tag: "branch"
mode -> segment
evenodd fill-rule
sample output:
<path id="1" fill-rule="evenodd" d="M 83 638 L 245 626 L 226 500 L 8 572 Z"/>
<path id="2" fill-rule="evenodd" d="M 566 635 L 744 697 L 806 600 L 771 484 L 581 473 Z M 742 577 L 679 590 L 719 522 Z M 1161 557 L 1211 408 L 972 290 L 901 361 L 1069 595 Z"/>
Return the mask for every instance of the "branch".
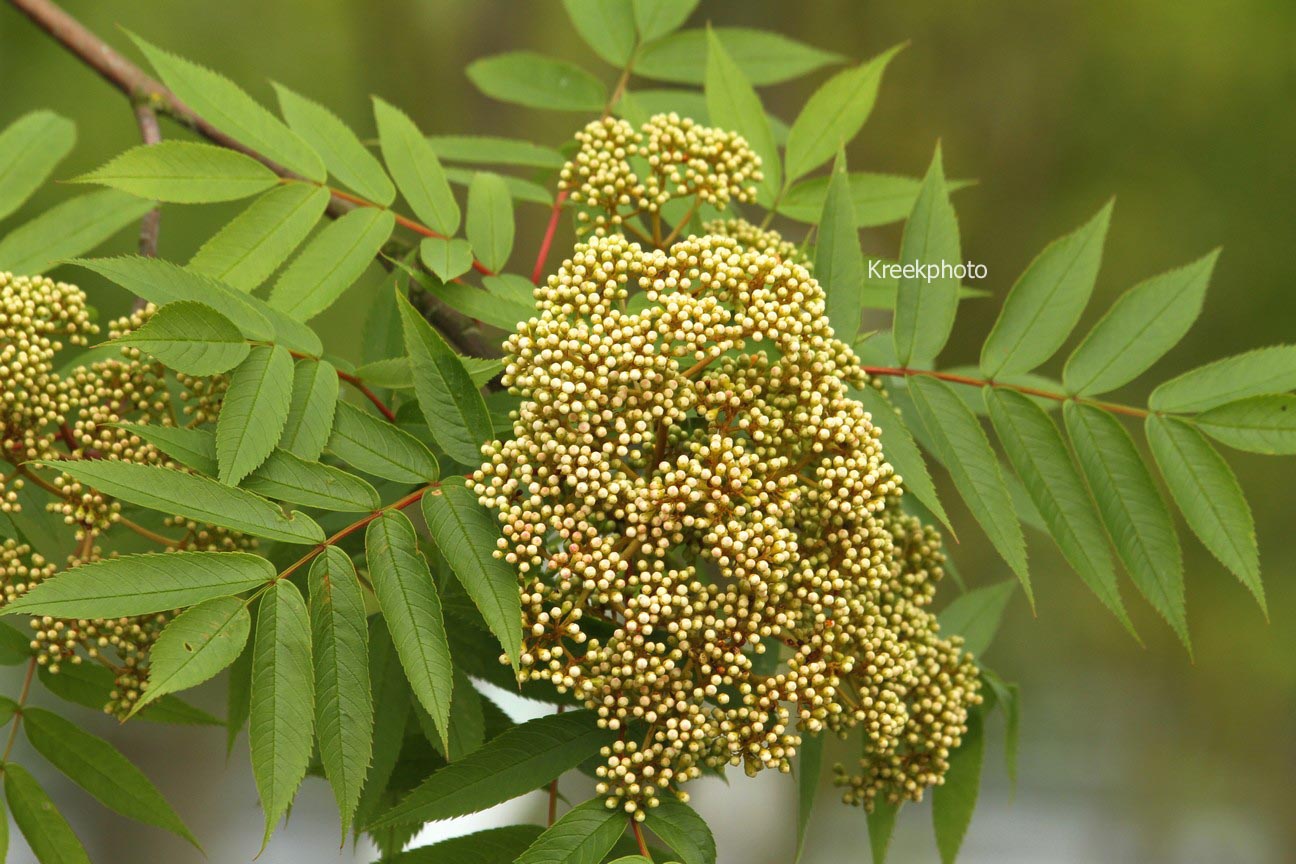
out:
<path id="1" fill-rule="evenodd" d="M 1092 406 L 1112 413 L 1141 418 L 1145 418 L 1151 414 L 1149 410 L 1136 407 L 1090 399 L 1070 394 L 1054 392 L 1038 388 L 943 372 L 896 367 L 863 366 L 864 371 L 871 376 L 906 377 L 920 376 L 933 378 L 950 383 L 979 387 L 990 386 L 999 389 L 1007 389 L 1026 395 L 1061 402 L 1074 401 L 1078 403 Z"/>
<path id="2" fill-rule="evenodd" d="M 395 413 L 383 403 L 381 399 L 357 376 L 344 372 L 339 369 L 337 375 L 339 379 L 353 386 L 375 406 L 389 422 L 395 423 L 397 419 Z"/>
<path id="3" fill-rule="evenodd" d="M 138 251 L 142 257 L 156 257 L 158 252 L 161 212 L 161 206 L 157 205 L 141 219 L 139 234 Z M 133 108 L 143 143 L 150 146 L 159 143 L 162 139 L 156 111 L 145 102 L 137 102 Z M 132 304 L 132 312 L 141 312 L 148 306 L 148 300 L 138 296 Z"/>

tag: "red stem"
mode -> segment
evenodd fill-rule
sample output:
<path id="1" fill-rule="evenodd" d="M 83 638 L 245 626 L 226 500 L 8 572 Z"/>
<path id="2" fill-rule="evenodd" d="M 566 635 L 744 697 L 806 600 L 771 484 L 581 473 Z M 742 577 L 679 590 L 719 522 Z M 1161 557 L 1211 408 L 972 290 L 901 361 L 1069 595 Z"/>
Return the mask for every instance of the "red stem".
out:
<path id="1" fill-rule="evenodd" d="M 398 224 L 426 237 L 446 239 L 444 235 L 429 228 L 416 221 L 397 213 L 393 212 L 393 216 Z M 329 187 L 322 187 L 327 189 L 334 197 L 361 207 L 384 209 L 379 205 L 364 198 Z M 477 272 L 487 276 L 495 275 L 494 271 L 487 267 L 475 258 L 472 265 Z"/>
<path id="2" fill-rule="evenodd" d="M 950 383 L 980 387 L 988 386 L 1015 391 L 1023 394 L 1060 402 L 1074 401 L 1078 403 L 1090 405 L 1113 413 L 1142 418 L 1149 416 L 1148 410 L 1135 407 L 1089 399 L 1073 395 L 1054 392 L 1031 387 L 943 372 L 896 367 L 863 366 L 864 371 L 870 375 L 896 377 L 930 377 Z"/>
<path id="3" fill-rule="evenodd" d="M 360 378 L 337 369 L 337 375 L 339 379 L 351 385 L 371 401 L 374 406 L 378 409 L 389 422 L 396 423 L 397 419 L 395 413 L 383 403 L 383 402 Z"/>
<path id="4" fill-rule="evenodd" d="M 543 275 L 547 258 L 553 242 L 559 222 L 563 205 L 568 195 L 568 190 L 563 189 L 557 193 L 537 256 L 532 275 L 532 282 L 538 285 Z"/>

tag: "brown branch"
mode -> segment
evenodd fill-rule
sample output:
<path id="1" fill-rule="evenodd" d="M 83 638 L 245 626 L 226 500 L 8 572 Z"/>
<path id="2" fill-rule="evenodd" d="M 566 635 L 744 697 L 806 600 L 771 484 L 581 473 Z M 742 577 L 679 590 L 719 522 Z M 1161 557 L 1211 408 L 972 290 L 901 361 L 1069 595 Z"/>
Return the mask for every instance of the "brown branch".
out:
<path id="1" fill-rule="evenodd" d="M 999 381 L 930 370 L 911 369 L 904 367 L 889 367 L 863 366 L 864 372 L 874 376 L 905 377 L 927 377 L 955 384 L 980 387 L 989 386 L 999 389 L 1007 389 L 1026 395 L 1061 402 L 1072 401 L 1098 408 L 1113 413 L 1140 418 L 1144 418 L 1152 414 L 1149 410 L 1136 407 L 1090 399 L 1070 394 L 1060 393 L 1022 385 L 1017 385 Z"/>

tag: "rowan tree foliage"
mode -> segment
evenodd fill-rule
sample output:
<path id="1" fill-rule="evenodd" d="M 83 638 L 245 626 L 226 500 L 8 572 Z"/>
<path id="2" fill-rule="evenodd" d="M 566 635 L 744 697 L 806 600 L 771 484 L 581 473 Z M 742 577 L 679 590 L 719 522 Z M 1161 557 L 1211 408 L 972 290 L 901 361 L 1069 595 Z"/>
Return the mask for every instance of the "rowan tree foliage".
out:
<path id="1" fill-rule="evenodd" d="M 939 148 L 923 178 L 847 170 L 843 148 L 862 131 L 897 46 L 860 62 L 763 31 L 692 26 L 697 0 L 564 0 L 573 25 L 607 75 L 526 51 L 485 58 L 466 71 L 489 97 L 572 117 L 569 142 L 423 133 L 400 107 L 375 98 L 372 128 L 353 131 L 318 101 L 276 84 L 277 113 L 216 71 L 130 35 L 155 80 L 45 0 L 12 2 L 130 97 L 144 142 L 73 181 L 67 199 L 38 215 L 23 206 L 76 143 L 73 124 L 48 110 L 13 119 L 0 135 L 0 445 L 0 662 L 27 667 L 21 692 L 0 700 L 6 806 L 41 862 L 89 860 L 74 833 L 21 763 L 42 757 L 119 813 L 199 842 L 145 776 L 109 744 L 59 715 L 26 705 L 33 686 L 129 721 L 222 725 L 230 742 L 246 727 L 267 842 L 308 775 L 332 786 L 343 835 L 368 834 L 387 861 L 715 863 L 718 844 L 687 800 L 690 781 L 734 767 L 795 773 L 800 805 L 787 819 L 800 856 L 830 734 L 851 740 L 859 759 L 834 769 L 844 802 L 865 809 L 874 860 L 883 860 L 898 808 L 928 797 L 941 858 L 954 860 L 975 807 L 988 719 L 1005 715 L 1011 772 L 1019 693 L 979 661 L 1017 584 L 1034 604 L 1023 525 L 1050 541 L 1136 639 L 1117 566 L 1191 651 L 1179 534 L 1172 511 L 1264 607 L 1255 534 L 1247 501 L 1216 444 L 1255 453 L 1296 454 L 1296 346 L 1270 346 L 1195 369 L 1158 385 L 1144 408 L 1103 397 L 1145 374 L 1193 325 L 1216 259 L 1214 252 L 1129 288 L 1086 333 L 1074 334 L 1098 278 L 1111 203 L 1041 251 L 1000 300 L 940 268 L 963 263 L 958 224 Z M 517 825 L 404 851 L 420 827 L 548 788 L 548 825 Z M 158 244 L 169 207 L 243 200 L 243 210 L 191 254 Z M 1017 578 L 1015 583 L 952 578 L 941 538 L 981 529 Z M 963 301 L 1001 305 L 975 369 L 938 362 Z M 351 289 L 370 303 L 358 352 L 324 344 L 309 322 Z M 105 324 L 76 280 L 90 271 L 137 296 L 132 314 Z M 807 76 L 816 79 L 790 124 L 766 113 L 756 88 Z M 904 221 L 903 240 L 881 278 L 861 250 L 859 229 Z M 215 718 L 177 696 L 227 670 L 228 716 Z M 492 701 L 483 681 L 553 708 L 520 724 Z M 597 797 L 561 811 L 557 783 L 572 770 L 597 778 Z M 94 257 L 103 240 L 140 223 L 140 255 Z M 545 226 L 538 251 L 514 249 L 515 223 Z M 941 501 L 960 496 L 976 525 L 952 525 Z M 1059 381 L 1035 371 L 1066 349 Z"/>

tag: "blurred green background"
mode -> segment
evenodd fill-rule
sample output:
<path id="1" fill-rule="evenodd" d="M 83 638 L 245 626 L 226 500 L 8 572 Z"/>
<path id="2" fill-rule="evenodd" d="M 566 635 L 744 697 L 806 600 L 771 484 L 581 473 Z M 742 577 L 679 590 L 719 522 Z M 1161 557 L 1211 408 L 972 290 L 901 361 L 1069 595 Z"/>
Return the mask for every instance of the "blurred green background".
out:
<path id="1" fill-rule="evenodd" d="M 1287 0 L 1124 0 L 980 2 L 704 2 L 692 21 L 768 28 L 861 60 L 903 39 L 913 42 L 890 67 L 874 115 L 848 152 L 852 168 L 921 174 L 940 138 L 950 175 L 980 180 L 956 198 L 967 256 L 990 268 L 985 286 L 1001 297 L 1042 244 L 1078 225 L 1114 193 L 1116 209 L 1091 319 L 1128 285 L 1222 245 L 1224 250 L 1202 317 L 1187 339 L 1152 371 L 1153 381 L 1238 350 L 1292 340 L 1296 330 L 1292 256 L 1296 187 L 1296 5 Z M 1127 590 L 1146 648 L 1133 643 L 1041 537 L 1031 538 L 1038 616 L 1018 596 L 988 661 L 1024 693 L 1020 780 L 1014 795 L 998 761 L 989 762 L 980 808 L 965 847 L 965 861 L 1296 861 L 1296 549 L 1296 463 L 1235 454 L 1232 460 L 1255 509 L 1272 620 L 1267 622 L 1247 594 L 1193 539 L 1184 538 L 1195 665 L 1148 606 Z M 82 0 L 67 7 L 121 49 L 130 44 L 119 26 L 220 70 L 272 103 L 268 78 L 315 97 L 369 135 L 369 93 L 403 106 L 428 132 L 491 132 L 559 145 L 582 118 L 502 106 L 477 94 L 461 71 L 471 59 L 506 49 L 538 49 L 574 60 L 612 80 L 616 75 L 579 43 L 557 0 L 298 0 L 185 3 L 142 0 Z M 5 4 L 0 6 L 0 125 L 35 107 L 50 107 L 78 121 L 79 145 L 58 176 L 70 177 L 137 142 L 127 102 Z M 120 734 L 209 845 L 210 861 L 245 860 L 256 850 L 255 792 L 239 754 L 217 788 L 204 788 L 221 773 L 219 735 L 135 729 Z M 794 792 L 786 777 L 697 789 L 698 806 L 716 825 L 724 862 L 790 862 Z M 105 861 L 190 860 L 193 850 L 121 825 L 74 790 L 59 787 L 55 797 L 83 803 L 70 818 Z M 314 787 L 294 813 L 294 824 L 267 852 L 270 861 L 333 860 L 336 837 L 329 795 Z M 867 861 L 863 814 L 844 809 L 825 794 L 812 826 L 809 862 Z M 170 207 L 162 222 L 162 255 L 184 260 L 232 209 Z M 971 362 L 997 311 L 997 300 L 965 302 L 945 363 Z M 990 584 L 1008 573 L 968 522 L 954 556 L 970 584 Z M 902 813 L 894 860 L 934 861 L 926 807 Z M 357 317 L 369 298 L 355 290 L 321 321 L 334 342 L 358 339 Z M 767 107 L 788 121 L 825 73 L 762 91 Z M 530 259 L 546 213 L 524 204 L 515 267 Z M 867 233 L 869 251 L 894 254 L 899 227 Z M 114 312 L 128 301 L 104 285 L 88 283 L 100 308 Z M 37 203 L 61 199 L 68 190 L 48 187 Z M 1115 398 L 1140 401 L 1147 391 L 1134 386 Z"/>

